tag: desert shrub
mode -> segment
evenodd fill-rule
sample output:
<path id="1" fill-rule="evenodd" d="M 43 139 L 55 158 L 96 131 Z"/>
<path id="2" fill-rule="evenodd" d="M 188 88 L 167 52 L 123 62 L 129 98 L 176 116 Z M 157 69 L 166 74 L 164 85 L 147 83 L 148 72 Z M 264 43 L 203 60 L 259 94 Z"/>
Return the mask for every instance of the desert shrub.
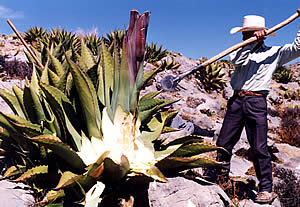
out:
<path id="1" fill-rule="evenodd" d="M 282 111 L 280 115 L 281 119 L 281 123 L 279 131 L 279 135 L 280 135 L 282 141 L 295 146 L 300 146 L 300 120 L 299 122 L 300 114 L 300 109 L 299 105 L 295 105 L 297 106 L 290 106 L 286 108 Z"/>
<path id="2" fill-rule="evenodd" d="M 286 83 L 284 84 L 291 82 L 293 79 L 293 71 L 290 69 L 284 66 L 281 66 L 277 68 L 273 76 L 273 78 L 276 82 L 281 83 Z"/>
<path id="3" fill-rule="evenodd" d="M 280 179 L 279 183 L 274 185 L 274 190 L 278 195 L 280 201 L 284 207 L 298 207 L 300 204 L 300 193 L 299 195 L 300 189 L 300 180 L 295 174 L 292 170 L 290 170 L 282 168 L 275 168 L 274 171 L 274 176 L 279 178 Z"/>
<path id="4" fill-rule="evenodd" d="M 4 61 L 3 64 L 3 69 L 5 72 L 8 78 L 16 78 L 25 79 L 26 76 L 29 80 L 30 79 L 32 72 L 32 67 L 29 66 L 28 63 L 21 61 L 19 61 L 16 59 L 9 61 Z"/>

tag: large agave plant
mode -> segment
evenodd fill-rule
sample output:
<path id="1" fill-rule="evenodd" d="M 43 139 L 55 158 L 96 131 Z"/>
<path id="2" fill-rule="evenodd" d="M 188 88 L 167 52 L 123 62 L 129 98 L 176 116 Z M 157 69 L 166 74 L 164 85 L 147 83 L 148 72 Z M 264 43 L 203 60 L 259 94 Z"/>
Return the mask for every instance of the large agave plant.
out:
<path id="1" fill-rule="evenodd" d="M 80 54 L 73 51 L 65 52 L 61 61 L 54 56 L 55 51 L 53 47 L 45 53 L 40 53 L 40 58 L 45 59 L 43 68 L 34 69 L 31 82 L 27 81 L 24 89 L 15 86 L 12 90 L 0 90 L 0 95 L 11 107 L 15 115 L 0 113 L 1 138 L 0 147 L 7 156 L 12 156 L 9 152 L 10 144 L 18 153 L 13 158 L 17 164 L 7 170 L 4 177 L 16 177 L 16 181 L 33 182 L 41 179 L 49 184 L 46 189 L 51 189 L 39 204 L 44 205 L 72 192 L 73 187 L 79 186 L 80 192 L 87 192 L 85 201 L 87 206 L 96 206 L 105 187 L 136 176 L 167 182 L 164 172 L 182 170 L 194 167 L 223 164 L 198 154 L 221 148 L 203 143 L 200 137 L 183 137 L 170 141 L 160 138 L 160 134 L 164 132 L 165 125 L 176 112 L 160 112 L 161 108 L 174 102 L 155 98 L 160 92 L 149 93 L 139 98 L 139 92 L 143 85 L 155 72 L 143 73 L 143 63 L 147 30 L 149 19 L 149 13 L 140 14 L 135 10 L 131 10 L 130 23 L 125 35 L 121 51 L 115 46 L 113 55 L 109 52 L 103 41 L 99 47 L 100 57 L 95 58 L 82 40 Z M 35 182 L 35 188 L 46 188 Z M 71 58 L 73 54 L 77 58 Z"/>

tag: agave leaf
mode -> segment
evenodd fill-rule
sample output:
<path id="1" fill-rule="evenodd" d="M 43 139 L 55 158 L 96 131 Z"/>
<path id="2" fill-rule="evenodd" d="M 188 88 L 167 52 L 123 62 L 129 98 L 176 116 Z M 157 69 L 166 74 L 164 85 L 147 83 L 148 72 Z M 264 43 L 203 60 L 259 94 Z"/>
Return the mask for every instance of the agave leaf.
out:
<path id="1" fill-rule="evenodd" d="M 97 95 L 100 101 L 104 106 L 106 102 L 105 91 L 105 87 L 104 83 L 105 83 L 104 77 L 104 73 L 103 68 L 100 63 L 99 65 L 98 63 L 98 76 L 99 74 L 98 82 Z"/>
<path id="2" fill-rule="evenodd" d="M 111 158 L 108 157 L 104 159 L 104 166 L 103 179 L 110 182 L 117 182 L 119 181 L 129 172 L 130 166 L 129 162 L 126 156 L 122 155 L 121 158 L 121 160 L 119 164 L 114 162 Z"/>
<path id="3" fill-rule="evenodd" d="M 88 136 L 101 137 L 100 128 L 101 119 L 101 115 L 99 110 L 98 101 L 95 89 L 91 81 L 75 63 L 67 56 L 66 55 L 67 60 L 71 67 L 71 71 L 76 88 L 80 101 L 83 113 L 87 127 L 88 132 Z"/>
<path id="4" fill-rule="evenodd" d="M 21 88 L 15 85 L 13 85 L 12 90 L 13 88 L 13 92 L 14 92 L 16 97 L 17 97 L 19 103 L 25 116 L 23 118 L 27 117 L 26 111 L 24 105 L 23 98 L 24 90 Z M 20 115 L 19 113 L 18 115 L 22 117 L 21 113 Z"/>
<path id="5" fill-rule="evenodd" d="M 203 142 L 203 138 L 201 136 L 195 135 L 189 135 L 185 136 L 179 137 L 171 141 L 169 141 L 166 139 L 158 139 L 160 140 L 162 149 L 166 148 L 173 145 L 181 144 L 186 143 L 199 142 Z"/>
<path id="6" fill-rule="evenodd" d="M 161 182 L 168 182 L 168 181 L 165 177 L 157 167 L 152 165 L 151 166 L 150 164 L 148 169 L 134 169 L 131 171 L 138 174 L 140 174 L 138 173 L 143 174 L 154 179 L 155 180 L 157 180 Z"/>
<path id="7" fill-rule="evenodd" d="M 120 58 L 120 54 L 117 47 L 116 39 L 115 37 L 113 41 L 114 51 L 113 57 L 114 59 L 114 80 L 113 91 L 111 104 L 112 106 L 112 112 L 114 113 L 119 103 L 120 85 L 120 62 L 121 64 Z"/>
<path id="8" fill-rule="evenodd" d="M 59 89 L 62 91 L 64 91 L 69 92 L 66 87 L 67 85 L 69 74 L 71 78 L 72 77 L 70 73 L 68 73 L 70 72 L 66 70 L 64 74 L 61 76 L 60 75 L 60 79 L 58 83 L 56 84 L 58 84 L 57 87 Z"/>
<path id="9" fill-rule="evenodd" d="M 41 132 L 41 127 L 40 125 L 29 123 L 31 122 L 18 116 L 9 114 L 5 114 L 0 112 L 2 115 L 2 116 L 6 118 L 6 119 L 10 124 L 13 128 L 17 130 L 25 133 L 29 136 L 34 136 L 39 135 L 42 131 Z M 50 132 L 46 130 L 48 129 L 43 129 L 47 132 Z"/>
<path id="10" fill-rule="evenodd" d="M 162 133 L 167 133 L 180 131 L 180 129 L 170 128 L 172 127 L 165 126 Z"/>
<path id="11" fill-rule="evenodd" d="M 168 157 L 159 161 L 156 165 L 159 169 L 163 171 L 163 172 L 166 171 L 172 170 L 170 171 L 179 170 L 183 170 L 193 168 L 201 167 L 216 166 L 220 166 L 224 164 L 223 162 L 218 162 L 214 160 L 204 156 L 202 156 L 196 155 L 198 156 L 188 157 Z"/>
<path id="12" fill-rule="evenodd" d="M 220 150 L 224 148 L 218 147 L 217 146 L 202 142 L 196 142 L 192 143 L 186 144 L 183 145 L 169 156 L 174 157 L 188 157 L 200 154 L 206 152 L 214 151 L 219 149 Z"/>
<path id="13" fill-rule="evenodd" d="M 178 150 L 178 148 L 183 144 L 179 144 L 177 145 L 173 145 L 163 150 L 156 150 L 154 153 L 155 159 L 157 160 L 161 160 L 169 156 L 177 150 Z"/>
<path id="14" fill-rule="evenodd" d="M 151 78 L 158 72 L 159 72 L 160 68 L 156 68 L 158 69 L 153 69 L 155 70 L 151 71 L 144 73 L 142 86 L 140 87 L 144 87 Z"/>
<path id="15" fill-rule="evenodd" d="M 154 92 L 150 92 L 146 94 L 140 98 L 140 102 L 141 102 L 147 99 L 153 99 L 154 98 L 162 92 L 160 91 L 156 91 Z"/>
<path id="16" fill-rule="evenodd" d="M 60 85 L 61 81 L 60 77 L 54 72 L 50 70 L 48 70 L 49 78 L 52 84 L 56 87 L 58 87 Z"/>
<path id="17" fill-rule="evenodd" d="M 162 99 L 142 99 L 144 100 L 140 100 L 139 105 L 139 112 L 141 112 L 146 111 L 150 109 L 154 109 L 156 106 L 160 105 L 166 101 Z"/>
<path id="18" fill-rule="evenodd" d="M 78 175 L 73 173 L 69 171 L 65 171 L 67 172 L 64 172 L 58 184 L 55 188 L 56 189 L 64 188 L 68 188 L 73 186 L 77 183 L 84 186 L 89 185 L 90 185 L 95 182 L 94 181 L 90 176 L 84 175 Z"/>
<path id="19" fill-rule="evenodd" d="M 65 70 L 63 66 L 59 60 L 54 56 L 51 54 L 50 53 L 50 57 L 52 64 L 53 64 L 56 71 L 56 74 L 60 77 L 61 77 L 65 74 Z"/>
<path id="20" fill-rule="evenodd" d="M 129 72 L 127 56 L 127 47 L 125 41 L 123 43 L 122 55 L 121 59 L 120 72 L 120 84 L 119 99 L 119 103 L 126 112 L 129 112 L 130 110 L 130 101 L 131 103 L 130 96 L 131 98 L 130 93 L 132 90 L 134 84 L 135 83 L 130 80 L 130 76 Z"/>
<path id="21" fill-rule="evenodd" d="M 157 139 L 160 135 L 161 134 L 165 124 L 166 119 L 167 121 L 168 116 L 164 115 L 159 119 L 156 117 L 153 118 L 147 125 L 150 130 L 151 131 L 143 131 L 141 135 L 139 137 L 147 148 L 151 150 L 153 150 L 153 141 Z"/>
<path id="22" fill-rule="evenodd" d="M 53 203 L 57 200 L 64 197 L 65 195 L 65 193 L 63 189 L 59 189 L 61 190 L 50 190 L 39 204 L 39 205 L 44 206 L 49 203 Z"/>
<path id="23" fill-rule="evenodd" d="M 97 160 L 96 162 L 88 166 L 87 170 L 87 175 L 88 175 L 98 180 L 101 177 L 104 170 L 104 163 L 103 163 L 105 158 L 109 156 L 110 151 L 105 151 Z"/>
<path id="24" fill-rule="evenodd" d="M 46 85 L 41 83 L 41 87 L 45 94 L 49 102 L 49 103 L 56 114 L 56 117 L 58 117 L 62 123 L 68 130 L 71 135 L 72 140 L 71 141 L 72 144 L 75 144 L 76 149 L 80 151 L 81 145 L 81 137 L 74 127 L 70 120 L 76 120 L 76 117 L 74 109 L 71 102 L 70 101 L 64 93 L 58 89 L 52 86 Z"/>
<path id="25" fill-rule="evenodd" d="M 23 174 L 18 178 L 17 177 L 16 181 L 26 181 L 32 179 L 33 179 L 38 175 L 44 174 L 48 174 L 48 166 L 44 165 L 40 166 L 38 166 L 30 169 Z"/>
<path id="26" fill-rule="evenodd" d="M 43 71 L 41 77 L 40 82 L 42 83 L 49 84 L 49 80 L 48 69 L 49 71 L 48 66 L 46 66 Z"/>
<path id="27" fill-rule="evenodd" d="M 86 72 L 90 69 L 96 65 L 96 62 L 94 57 L 92 53 L 88 48 L 84 42 L 82 37 L 81 42 L 81 56 L 79 58 L 79 64 L 80 68 L 81 68 Z"/>
<path id="28" fill-rule="evenodd" d="M 114 61 L 112 57 L 104 44 L 103 40 L 101 46 L 101 61 L 100 59 L 101 68 L 103 71 L 102 73 L 103 77 L 99 77 L 103 79 L 105 105 L 108 109 L 111 109 L 111 101 L 110 96 L 111 98 L 111 92 L 115 89 L 113 88 L 114 80 Z M 109 113 L 111 117 L 113 116 L 112 112 L 109 112 Z"/>
<path id="29" fill-rule="evenodd" d="M 26 166 L 16 165 L 18 166 L 13 166 L 7 169 L 5 173 L 4 174 L 3 178 L 7 178 L 21 174 L 25 172 L 26 170 Z"/>
<path id="30" fill-rule="evenodd" d="M 23 111 L 22 106 L 19 101 L 18 98 L 12 91 L 0 89 L 0 95 L 5 101 L 7 103 L 14 113 L 20 116 L 25 118 L 25 115 Z"/>
<path id="31" fill-rule="evenodd" d="M 45 112 L 44 114 L 44 109 L 41 102 L 39 95 L 39 88 L 36 71 L 34 68 L 31 82 L 29 86 L 26 83 L 24 90 L 23 100 L 26 111 L 28 115 L 28 117 L 32 123 L 40 123 L 41 121 L 46 119 Z"/>
<path id="32" fill-rule="evenodd" d="M 51 150 L 70 165 L 71 166 L 77 169 L 82 170 L 86 167 L 84 163 L 80 157 L 78 156 L 76 152 L 72 150 L 69 146 L 63 143 L 59 138 L 52 135 L 46 134 L 38 136 L 29 139 L 33 141 L 42 145 Z"/>

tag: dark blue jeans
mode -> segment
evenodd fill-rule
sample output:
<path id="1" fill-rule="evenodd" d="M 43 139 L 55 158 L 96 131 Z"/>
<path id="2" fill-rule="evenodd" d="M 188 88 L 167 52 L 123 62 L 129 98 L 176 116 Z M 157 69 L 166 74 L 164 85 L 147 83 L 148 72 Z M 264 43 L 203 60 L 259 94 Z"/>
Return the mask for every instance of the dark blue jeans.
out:
<path id="1" fill-rule="evenodd" d="M 267 104 L 265 96 L 247 96 L 241 97 L 236 94 L 228 100 L 227 110 L 219 136 L 216 145 L 225 148 L 230 154 L 218 152 L 218 160 L 221 161 L 231 162 L 230 161 L 232 154 L 232 150 L 240 138 L 243 128 L 245 127 L 248 139 L 253 155 L 253 162 L 258 180 L 259 180 L 259 190 L 271 192 L 272 190 L 272 170 L 271 157 L 267 148 L 267 132 L 268 128 L 267 121 Z M 230 164 L 223 167 L 229 171 Z"/>

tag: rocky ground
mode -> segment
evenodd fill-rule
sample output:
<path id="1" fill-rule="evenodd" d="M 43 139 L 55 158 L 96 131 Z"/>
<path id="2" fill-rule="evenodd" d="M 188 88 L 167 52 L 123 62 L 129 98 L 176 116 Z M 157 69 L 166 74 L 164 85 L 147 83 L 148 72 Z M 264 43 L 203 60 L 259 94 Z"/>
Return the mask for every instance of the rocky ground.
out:
<path id="1" fill-rule="evenodd" d="M 272 205 L 259 205 L 254 203 L 251 199 L 255 194 L 255 186 L 250 190 L 250 183 L 258 184 L 253 170 L 252 163 L 249 159 L 248 153 L 249 145 L 244 131 L 239 141 L 234 150 L 234 154 L 232 162 L 231 177 L 235 184 L 235 188 L 231 194 L 227 194 L 217 186 L 202 179 L 201 177 L 193 176 L 189 179 L 181 177 L 170 178 L 168 183 L 150 183 L 149 188 L 146 189 L 150 206 L 156 207 L 209 206 L 243 206 L 247 207 L 258 206 L 281 206 L 280 200 L 276 199 Z M 182 80 L 175 91 L 169 92 L 164 91 L 159 95 L 163 98 L 174 100 L 179 100 L 173 107 L 179 111 L 180 117 L 198 126 L 202 131 L 206 142 L 215 143 L 221 127 L 226 108 L 227 101 L 233 93 L 228 83 L 223 91 L 208 93 L 204 90 L 200 88 L 194 76 L 190 75 Z M 274 113 L 274 111 L 281 110 L 290 105 L 300 105 L 300 101 L 286 98 L 282 95 L 286 90 L 294 91 L 299 88 L 299 74 L 300 62 L 289 66 L 295 73 L 296 81 L 288 84 L 279 84 L 272 80 L 271 91 L 268 97 L 268 105 L 269 109 L 268 120 L 269 126 L 268 141 L 268 145 L 273 157 L 274 171 L 282 169 L 291 170 L 297 177 L 299 184 L 300 174 L 300 148 L 298 148 L 282 142 L 278 133 L 282 120 L 278 113 Z M 6 70 L 8 66 L 19 67 L 25 67 L 26 57 L 23 51 L 24 49 L 20 43 L 12 38 L 3 35 L 0 39 L 0 88 L 11 88 L 13 85 L 24 86 L 24 80 L 17 78 L 7 78 L 7 74 Z M 167 75 L 178 75 L 190 69 L 198 64 L 198 60 L 194 60 L 177 54 L 173 56 L 173 59 L 182 65 L 176 70 L 166 70 L 157 74 L 151 84 L 141 93 L 160 90 L 160 80 Z M 22 199 L 28 195 L 28 191 L 23 185 L 21 189 L 17 184 L 7 183 L 7 181 L 0 181 L 0 206 L 6 206 L 5 202 L 14 194 L 19 194 L 13 200 L 18 198 Z M 0 112 L 13 113 L 1 98 L 0 99 Z M 293 201 L 292 206 L 300 205 L 300 199 L 299 195 L 293 195 L 297 197 Z M 276 173 L 274 173 L 274 185 L 282 183 L 282 178 L 276 177 Z M 155 66 L 146 63 L 145 72 L 155 69 Z M 172 136 L 178 136 L 178 134 L 187 134 L 191 132 L 181 131 L 173 134 Z M 18 203 L 14 206 L 26 206 L 28 202 L 34 202 L 26 200 L 22 205 Z M 15 191 L 7 191 L 12 188 L 19 188 Z M 224 68 L 223 70 L 228 74 L 228 69 Z M 196 171 L 201 174 L 201 168 Z M 241 189 L 247 188 L 247 193 Z M 227 75 L 226 79 L 230 79 Z"/>

